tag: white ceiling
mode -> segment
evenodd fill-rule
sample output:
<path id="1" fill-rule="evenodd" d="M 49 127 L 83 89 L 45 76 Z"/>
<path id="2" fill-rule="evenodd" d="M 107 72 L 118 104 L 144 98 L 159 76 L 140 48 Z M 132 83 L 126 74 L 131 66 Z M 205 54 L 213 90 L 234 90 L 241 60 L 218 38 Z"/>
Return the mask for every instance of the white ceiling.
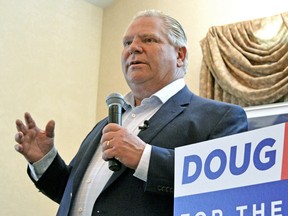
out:
<path id="1" fill-rule="evenodd" d="M 115 1 L 113 0 L 86 0 L 94 4 L 99 7 L 104 8 L 109 6 Z"/>

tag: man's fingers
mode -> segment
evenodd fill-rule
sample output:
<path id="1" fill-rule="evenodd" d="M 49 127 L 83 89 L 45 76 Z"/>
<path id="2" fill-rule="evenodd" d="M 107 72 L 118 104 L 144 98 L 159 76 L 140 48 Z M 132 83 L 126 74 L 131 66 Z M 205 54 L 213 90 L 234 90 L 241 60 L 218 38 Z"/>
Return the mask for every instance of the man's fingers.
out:
<path id="1" fill-rule="evenodd" d="M 16 133 L 15 137 L 15 141 L 20 144 L 21 142 L 22 144 L 23 139 L 22 141 L 23 135 L 23 133 L 21 132 L 17 132 L 19 133 Z"/>
<path id="2" fill-rule="evenodd" d="M 16 120 L 16 127 L 18 132 L 23 132 L 21 133 L 26 134 L 28 129 L 27 128 L 23 123 L 21 120 Z"/>
<path id="3" fill-rule="evenodd" d="M 16 123 L 16 128 L 19 133 L 21 131 L 21 127 L 22 121 L 17 119 L 15 123 Z"/>
<path id="4" fill-rule="evenodd" d="M 31 116 L 30 113 L 26 112 L 24 115 L 26 124 L 29 130 L 30 129 L 36 127 L 36 123 L 35 122 Z"/>
<path id="5" fill-rule="evenodd" d="M 114 123 L 110 123 L 104 127 L 102 131 L 102 133 L 106 133 L 114 131 L 114 132 L 120 130 L 121 128 L 122 127 L 118 124 Z"/>
<path id="6" fill-rule="evenodd" d="M 21 153 L 23 149 L 23 148 L 20 144 L 16 144 L 15 146 L 14 144 L 14 148 L 17 152 Z"/>
<path id="7" fill-rule="evenodd" d="M 46 127 L 45 132 L 46 130 L 46 136 L 51 138 L 55 137 L 54 136 L 55 122 L 52 120 L 51 120 L 47 123 Z"/>

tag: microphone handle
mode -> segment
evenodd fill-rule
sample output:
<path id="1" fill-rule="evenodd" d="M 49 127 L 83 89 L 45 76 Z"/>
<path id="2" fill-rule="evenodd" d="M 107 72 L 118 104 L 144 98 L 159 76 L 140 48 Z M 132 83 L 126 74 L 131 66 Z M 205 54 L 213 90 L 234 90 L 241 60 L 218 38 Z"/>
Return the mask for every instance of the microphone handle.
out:
<path id="1" fill-rule="evenodd" d="M 110 159 L 109 158 L 108 165 L 109 169 L 112 171 L 119 171 L 121 168 L 121 163 L 119 161 L 114 158 Z"/>
<path id="2" fill-rule="evenodd" d="M 109 106 L 109 111 L 108 122 L 111 123 L 115 123 L 121 125 L 122 125 L 122 107 L 118 104 L 113 104 Z M 112 171 L 119 171 L 121 168 L 121 163 L 117 160 L 114 158 L 110 159 L 109 158 L 108 165 L 109 169 Z"/>

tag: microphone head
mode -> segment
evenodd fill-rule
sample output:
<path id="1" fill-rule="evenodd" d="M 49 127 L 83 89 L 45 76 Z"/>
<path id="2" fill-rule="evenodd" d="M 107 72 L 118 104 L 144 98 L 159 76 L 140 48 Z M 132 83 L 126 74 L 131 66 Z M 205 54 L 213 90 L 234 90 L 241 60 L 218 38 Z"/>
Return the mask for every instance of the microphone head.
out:
<path id="1" fill-rule="evenodd" d="M 118 93 L 111 93 L 111 94 L 107 96 L 106 101 L 106 105 L 107 103 L 108 107 L 115 104 L 116 105 L 120 105 L 122 107 L 124 104 L 124 99 L 122 95 Z"/>

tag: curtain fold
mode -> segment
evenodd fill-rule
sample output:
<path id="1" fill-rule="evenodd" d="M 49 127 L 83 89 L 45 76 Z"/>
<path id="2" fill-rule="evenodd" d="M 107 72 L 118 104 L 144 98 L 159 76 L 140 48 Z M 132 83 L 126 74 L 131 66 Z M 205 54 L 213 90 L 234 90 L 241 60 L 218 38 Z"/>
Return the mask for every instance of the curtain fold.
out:
<path id="1" fill-rule="evenodd" d="M 273 16 L 221 26 L 214 26 L 210 28 L 206 36 L 200 43 L 202 50 L 203 57 L 200 75 L 200 95 L 204 97 L 236 104 L 243 106 L 249 106 L 288 101 L 288 12 Z"/>

